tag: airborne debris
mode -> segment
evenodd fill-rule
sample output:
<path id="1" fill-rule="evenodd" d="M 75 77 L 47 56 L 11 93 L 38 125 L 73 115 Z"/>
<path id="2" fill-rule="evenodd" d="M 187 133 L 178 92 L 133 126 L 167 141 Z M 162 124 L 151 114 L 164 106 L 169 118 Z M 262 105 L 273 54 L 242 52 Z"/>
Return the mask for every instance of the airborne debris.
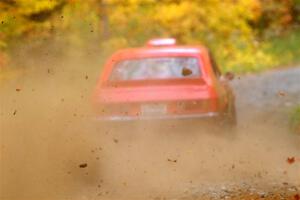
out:
<path id="1" fill-rule="evenodd" d="M 86 168 L 87 167 L 87 163 L 83 163 L 78 166 L 81 168 Z"/>
<path id="2" fill-rule="evenodd" d="M 282 96 L 282 97 L 286 96 L 286 93 L 282 91 L 278 91 L 278 94 L 277 92 L 278 96 Z"/>
<path id="3" fill-rule="evenodd" d="M 177 159 L 169 159 L 168 157 L 167 161 L 175 163 L 177 162 Z"/>
<path id="4" fill-rule="evenodd" d="M 295 157 L 289 157 L 288 156 L 287 161 L 289 164 L 293 164 L 295 161 Z"/>
<path id="5" fill-rule="evenodd" d="M 116 143 L 120 142 L 118 140 L 118 139 L 113 138 L 115 139 L 112 140 Z"/>

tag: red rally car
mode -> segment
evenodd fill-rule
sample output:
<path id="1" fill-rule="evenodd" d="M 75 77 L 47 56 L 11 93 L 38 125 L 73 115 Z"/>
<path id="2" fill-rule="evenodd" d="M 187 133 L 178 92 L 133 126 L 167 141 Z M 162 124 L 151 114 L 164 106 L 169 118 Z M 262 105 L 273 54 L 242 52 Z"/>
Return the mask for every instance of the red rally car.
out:
<path id="1" fill-rule="evenodd" d="M 216 119 L 216 121 L 230 126 L 234 126 L 236 122 L 235 103 L 234 95 L 228 83 L 234 77 L 230 73 L 222 75 L 211 54 L 207 48 L 200 46 L 184 46 L 176 45 L 176 40 L 171 38 L 149 40 L 145 47 L 127 49 L 118 51 L 110 57 L 105 65 L 94 94 L 93 99 L 97 115 L 96 119 L 114 121 L 154 119 Z"/>

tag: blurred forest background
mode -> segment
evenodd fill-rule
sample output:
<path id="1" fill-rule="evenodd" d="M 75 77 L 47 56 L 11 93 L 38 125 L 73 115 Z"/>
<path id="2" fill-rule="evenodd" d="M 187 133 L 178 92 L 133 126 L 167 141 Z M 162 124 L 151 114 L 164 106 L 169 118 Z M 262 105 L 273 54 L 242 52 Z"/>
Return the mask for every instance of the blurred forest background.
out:
<path id="1" fill-rule="evenodd" d="M 143 45 L 148 38 L 159 37 L 176 37 L 181 44 L 203 44 L 212 49 L 223 71 L 229 70 L 241 73 L 259 71 L 278 66 L 286 66 L 300 62 L 300 0 L 0 0 L 0 76 L 6 71 L 12 69 L 23 69 L 33 66 L 37 67 L 59 58 L 99 60 L 99 70 L 104 59 L 115 50 L 119 48 Z M 40 64 L 37 60 L 43 60 Z"/>

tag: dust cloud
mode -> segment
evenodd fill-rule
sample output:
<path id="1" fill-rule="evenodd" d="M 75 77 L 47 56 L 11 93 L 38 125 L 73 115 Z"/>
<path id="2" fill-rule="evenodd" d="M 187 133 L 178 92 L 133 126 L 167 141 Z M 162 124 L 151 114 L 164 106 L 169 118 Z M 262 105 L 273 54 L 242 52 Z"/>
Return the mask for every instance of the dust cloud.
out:
<path id="1" fill-rule="evenodd" d="M 278 184 L 287 184 L 299 187 L 300 181 L 300 161 L 291 164 L 286 161 L 288 157 L 300 158 L 300 152 L 299 137 L 288 132 L 285 125 L 269 123 L 262 119 L 245 121 L 246 117 L 238 117 L 239 125 L 234 133 L 216 132 L 209 127 L 203 128 L 203 124 L 197 121 L 188 123 L 146 122 L 138 122 L 130 124 L 101 124 L 96 120 L 90 105 L 91 95 L 101 68 L 95 65 L 93 71 L 85 68 L 92 63 L 75 60 L 50 64 L 44 63 L 42 67 L 29 69 L 23 72 L 22 77 L 1 83 L 0 96 L 1 105 L 0 122 L 0 199 L 6 200 L 31 199 L 120 199 L 133 199 L 150 199 L 158 197 L 179 197 L 189 192 L 205 190 L 209 191 L 234 185 L 240 186 L 244 184 L 255 185 L 263 188 Z M 250 108 L 244 109 L 251 113 Z"/>

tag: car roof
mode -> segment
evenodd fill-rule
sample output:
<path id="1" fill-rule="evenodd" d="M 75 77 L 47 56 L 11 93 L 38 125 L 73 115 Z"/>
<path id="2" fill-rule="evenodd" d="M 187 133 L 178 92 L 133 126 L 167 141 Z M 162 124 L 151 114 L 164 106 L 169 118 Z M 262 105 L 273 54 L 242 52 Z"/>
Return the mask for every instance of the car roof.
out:
<path id="1" fill-rule="evenodd" d="M 123 49 L 118 51 L 114 54 L 113 53 L 112 59 L 126 59 L 144 57 L 166 56 L 181 56 L 179 55 L 186 56 L 196 56 L 206 51 L 206 48 L 202 46 L 198 46 L 178 45 L 172 45 L 170 46 L 161 46 L 157 47 L 147 46 L 142 47 L 134 48 Z"/>

